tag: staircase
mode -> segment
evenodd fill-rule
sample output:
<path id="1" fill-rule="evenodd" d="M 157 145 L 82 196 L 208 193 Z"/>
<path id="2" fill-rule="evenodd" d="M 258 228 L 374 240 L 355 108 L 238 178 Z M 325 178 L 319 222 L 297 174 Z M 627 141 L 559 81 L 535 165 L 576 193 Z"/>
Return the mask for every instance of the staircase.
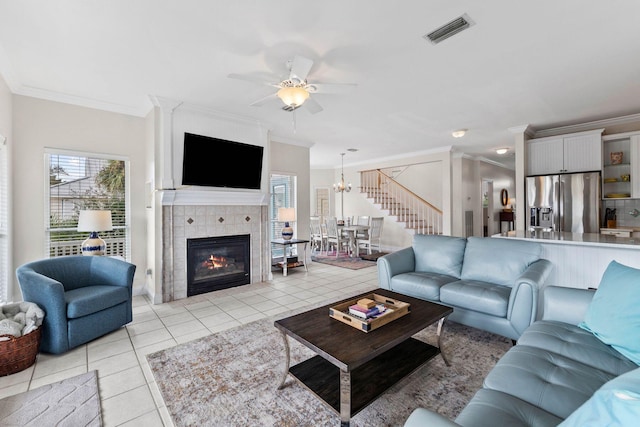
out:
<path id="1" fill-rule="evenodd" d="M 391 177 L 379 169 L 361 172 L 360 187 L 360 192 L 366 194 L 366 198 L 390 219 L 401 225 L 411 234 L 442 234 L 442 211 L 397 182 Z"/>

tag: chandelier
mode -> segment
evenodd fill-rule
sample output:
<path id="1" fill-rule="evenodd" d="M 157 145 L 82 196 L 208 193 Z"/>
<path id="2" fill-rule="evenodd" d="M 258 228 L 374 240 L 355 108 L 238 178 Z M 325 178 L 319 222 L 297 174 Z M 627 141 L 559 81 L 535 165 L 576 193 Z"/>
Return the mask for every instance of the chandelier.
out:
<path id="1" fill-rule="evenodd" d="M 338 183 L 333 185 L 334 191 L 337 193 L 350 192 L 352 188 L 352 184 L 351 183 L 345 184 L 344 175 L 344 157 L 345 153 L 341 153 L 342 158 L 341 179 Z"/>

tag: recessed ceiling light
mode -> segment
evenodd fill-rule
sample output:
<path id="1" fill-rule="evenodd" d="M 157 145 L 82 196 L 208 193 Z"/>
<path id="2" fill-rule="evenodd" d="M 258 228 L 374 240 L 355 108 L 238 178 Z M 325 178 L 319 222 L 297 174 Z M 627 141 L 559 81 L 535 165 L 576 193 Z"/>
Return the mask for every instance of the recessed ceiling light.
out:
<path id="1" fill-rule="evenodd" d="M 467 130 L 468 129 L 459 129 L 461 130 L 457 130 L 453 132 L 452 131 L 452 136 L 456 138 L 458 138 L 462 137 L 466 134 Z"/>
<path id="2" fill-rule="evenodd" d="M 500 149 L 496 149 L 496 153 L 500 155 L 502 155 L 506 153 L 507 153 L 508 149 L 509 148 L 498 148 Z"/>

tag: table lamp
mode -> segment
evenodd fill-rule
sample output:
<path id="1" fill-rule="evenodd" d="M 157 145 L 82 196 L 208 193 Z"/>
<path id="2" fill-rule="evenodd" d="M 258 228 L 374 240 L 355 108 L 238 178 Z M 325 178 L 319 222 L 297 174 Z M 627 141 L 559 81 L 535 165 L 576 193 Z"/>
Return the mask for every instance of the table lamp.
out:
<path id="1" fill-rule="evenodd" d="M 282 229 L 282 237 L 284 240 L 288 240 L 292 239 L 293 235 L 293 230 L 290 226 L 289 221 L 295 221 L 295 208 L 278 208 L 278 220 L 286 223 Z"/>
<path id="2" fill-rule="evenodd" d="M 112 222 L 111 211 L 107 210 L 82 210 L 80 212 L 77 230 L 80 232 L 90 232 L 90 236 L 82 243 L 81 247 L 83 255 L 105 255 L 106 244 L 105 241 L 98 236 L 98 231 L 109 231 L 113 230 Z"/>

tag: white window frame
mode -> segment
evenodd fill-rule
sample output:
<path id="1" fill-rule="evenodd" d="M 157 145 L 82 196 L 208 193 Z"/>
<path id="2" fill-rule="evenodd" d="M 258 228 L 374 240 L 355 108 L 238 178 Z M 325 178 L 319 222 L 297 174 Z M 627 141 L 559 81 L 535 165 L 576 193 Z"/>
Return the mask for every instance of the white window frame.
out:
<path id="1" fill-rule="evenodd" d="M 44 205 L 45 213 L 44 217 L 45 237 L 44 257 L 50 258 L 50 217 L 51 213 L 50 208 L 50 200 L 51 196 L 49 179 L 50 169 L 51 155 L 58 155 L 76 157 L 81 157 L 108 160 L 124 161 L 125 169 L 125 225 L 121 228 L 125 230 L 125 252 L 123 257 L 126 261 L 131 262 L 131 209 L 130 188 L 131 184 L 130 161 L 128 157 L 119 155 L 100 153 L 69 150 L 50 148 L 45 148 L 44 165 L 45 171 L 44 175 L 45 179 L 45 196 Z"/>

